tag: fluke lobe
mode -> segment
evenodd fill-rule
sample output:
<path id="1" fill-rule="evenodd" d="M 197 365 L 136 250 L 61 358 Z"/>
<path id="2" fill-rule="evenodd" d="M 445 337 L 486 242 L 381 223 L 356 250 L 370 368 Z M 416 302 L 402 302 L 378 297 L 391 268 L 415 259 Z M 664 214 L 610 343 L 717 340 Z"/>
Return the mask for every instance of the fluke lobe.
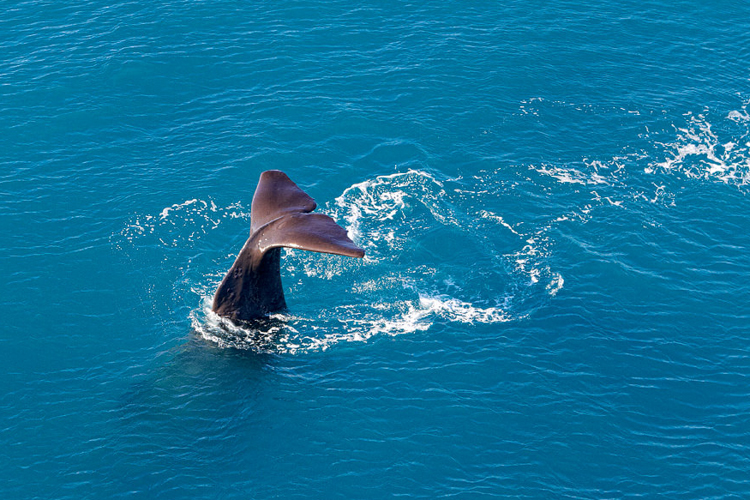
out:
<path id="1" fill-rule="evenodd" d="M 319 213 L 311 213 L 316 207 L 315 201 L 298 187 L 287 175 L 280 171 L 273 170 L 262 173 L 252 201 L 250 235 L 232 266 L 217 289 L 211 309 L 219 315 L 235 321 L 245 321 L 259 318 L 286 308 L 280 273 L 281 247 L 286 247 L 362 258 L 365 252 L 350 240 L 345 230 L 330 217 Z"/>

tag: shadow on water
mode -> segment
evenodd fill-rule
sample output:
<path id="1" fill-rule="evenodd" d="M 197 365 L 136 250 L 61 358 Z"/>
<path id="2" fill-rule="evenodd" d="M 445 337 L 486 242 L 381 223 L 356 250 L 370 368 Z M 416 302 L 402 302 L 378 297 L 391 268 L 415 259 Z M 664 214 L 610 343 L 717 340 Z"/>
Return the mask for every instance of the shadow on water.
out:
<path id="1" fill-rule="evenodd" d="M 103 472 L 117 491 L 145 491 L 179 489 L 172 472 L 160 466 L 166 461 L 176 470 L 180 470 L 185 477 L 206 478 L 216 474 L 244 455 L 254 444 L 241 436 L 260 433 L 259 428 L 269 424 L 268 401 L 277 397 L 279 380 L 273 366 L 274 355 L 256 350 L 223 348 L 208 341 L 192 330 L 184 343 L 163 353 L 154 360 L 154 367 L 138 381 L 130 384 L 122 396 L 110 422 L 117 437 L 108 454 L 114 458 Z M 209 463 L 204 459 L 206 455 L 217 457 Z"/>
<path id="2" fill-rule="evenodd" d="M 212 342 L 193 328 L 184 343 L 164 352 L 153 360 L 156 366 L 136 382 L 132 383 L 122 398 L 120 408 L 122 422 L 141 423 L 151 421 L 192 418 L 206 412 L 210 413 L 219 405 L 233 404 L 239 412 L 243 406 L 251 405 L 266 383 L 269 372 L 273 371 L 272 360 L 274 356 L 269 348 L 274 342 L 283 322 L 279 320 L 270 320 L 271 329 L 262 329 L 265 322 L 241 327 L 228 325 L 226 329 L 213 326 L 211 334 L 222 335 L 222 343 Z"/>

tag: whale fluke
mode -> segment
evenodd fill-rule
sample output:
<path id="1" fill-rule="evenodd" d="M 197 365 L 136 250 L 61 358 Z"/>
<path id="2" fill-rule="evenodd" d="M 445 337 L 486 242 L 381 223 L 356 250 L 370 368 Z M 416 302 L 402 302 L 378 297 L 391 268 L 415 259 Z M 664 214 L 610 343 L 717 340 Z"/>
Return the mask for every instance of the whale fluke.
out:
<path id="1" fill-rule="evenodd" d="M 312 212 L 316 207 L 316 202 L 281 171 L 266 171 L 261 174 L 251 205 L 251 228 L 249 237 L 232 266 L 217 289 L 212 308 L 218 315 L 237 321 L 246 321 L 256 319 L 286 308 L 280 274 L 281 247 L 286 247 L 360 258 L 364 256 L 364 250 L 355 245 L 347 235 L 346 231 L 327 215 Z"/>

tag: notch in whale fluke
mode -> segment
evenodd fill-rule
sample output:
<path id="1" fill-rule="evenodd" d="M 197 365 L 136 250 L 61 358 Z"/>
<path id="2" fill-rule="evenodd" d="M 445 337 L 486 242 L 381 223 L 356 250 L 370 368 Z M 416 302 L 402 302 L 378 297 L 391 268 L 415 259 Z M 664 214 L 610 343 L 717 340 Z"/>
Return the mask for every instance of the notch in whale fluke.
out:
<path id="1" fill-rule="evenodd" d="M 287 247 L 359 258 L 364 257 L 364 250 L 355 245 L 343 228 L 327 215 L 312 212 L 316 207 L 315 201 L 303 191 L 283 172 L 273 170 L 262 173 L 252 201 L 250 235 L 232 266 L 217 289 L 211 309 L 221 316 L 234 320 L 245 321 L 259 318 L 286 308 L 280 274 L 281 247 Z"/>

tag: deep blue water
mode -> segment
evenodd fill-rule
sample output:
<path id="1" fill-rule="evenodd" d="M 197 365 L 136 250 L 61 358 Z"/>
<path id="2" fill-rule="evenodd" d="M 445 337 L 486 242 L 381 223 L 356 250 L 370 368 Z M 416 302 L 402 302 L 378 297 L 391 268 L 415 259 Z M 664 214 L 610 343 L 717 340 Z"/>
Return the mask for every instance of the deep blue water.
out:
<path id="1" fill-rule="evenodd" d="M 89 1 L 53 2 L 5 2 L 0 20 L 0 274 L 0 497 L 7 499 L 181 498 L 389 498 L 750 499 L 750 3 L 724 1 L 379 2 Z M 287 251 L 282 270 L 289 311 L 259 330 L 223 330 L 209 310 L 212 294 L 248 235 L 251 198 L 262 170 L 283 169 L 368 252 L 364 261 L 298 251 Z"/>

